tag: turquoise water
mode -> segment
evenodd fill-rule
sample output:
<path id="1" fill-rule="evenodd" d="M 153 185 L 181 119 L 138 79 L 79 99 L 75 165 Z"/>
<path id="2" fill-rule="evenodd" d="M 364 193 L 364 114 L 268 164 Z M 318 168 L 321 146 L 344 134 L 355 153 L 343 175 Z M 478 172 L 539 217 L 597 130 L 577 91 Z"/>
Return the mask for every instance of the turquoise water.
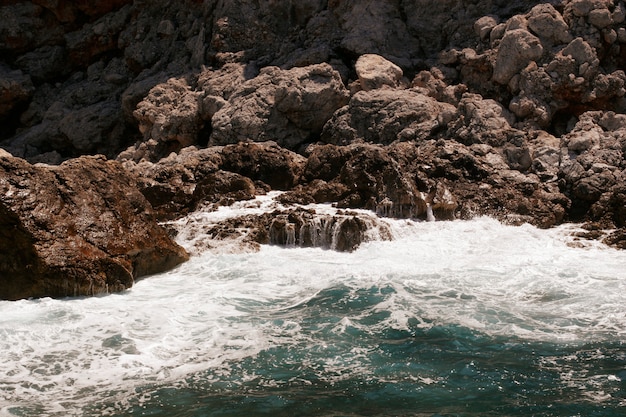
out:
<path id="1" fill-rule="evenodd" d="M 0 301 L 0 415 L 15 416 L 306 416 L 532 416 L 624 416 L 626 405 L 626 254 L 595 243 L 573 242 L 565 229 L 542 231 L 529 226 L 509 227 L 486 218 L 469 222 L 393 223 L 396 241 L 372 242 L 349 254 L 316 249 L 265 247 L 255 253 L 201 253 L 174 271 L 142 280 L 125 293 L 87 299 Z"/>

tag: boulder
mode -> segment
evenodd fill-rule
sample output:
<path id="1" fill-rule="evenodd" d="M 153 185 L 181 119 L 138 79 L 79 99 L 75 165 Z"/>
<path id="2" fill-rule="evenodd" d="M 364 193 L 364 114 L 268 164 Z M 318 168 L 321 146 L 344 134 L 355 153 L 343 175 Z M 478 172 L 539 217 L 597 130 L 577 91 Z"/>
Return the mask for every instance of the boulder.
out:
<path id="1" fill-rule="evenodd" d="M 369 91 L 361 91 L 352 96 L 348 104 L 337 111 L 325 126 L 321 138 L 323 142 L 341 145 L 349 144 L 359 140 L 381 144 L 389 144 L 395 141 L 418 140 L 428 137 L 438 130 L 445 127 L 449 121 L 455 117 L 456 109 L 452 105 L 439 102 L 417 89 L 399 90 L 377 89 Z"/>
<path id="2" fill-rule="evenodd" d="M 154 86 L 148 94 L 137 106 L 133 114 L 139 125 L 139 129 L 144 137 L 144 142 L 152 139 L 157 142 L 168 143 L 172 144 L 171 150 L 177 150 L 196 143 L 198 134 L 203 125 L 203 121 L 200 116 L 201 94 L 193 89 L 185 78 L 171 78 L 167 82 Z"/>
<path id="3" fill-rule="evenodd" d="M 161 220 L 177 218 L 196 210 L 201 204 L 229 205 L 237 201 L 251 199 L 256 193 L 263 193 L 269 190 L 286 190 L 295 186 L 299 181 L 305 162 L 305 158 L 272 142 L 263 143 L 245 143 L 201 149 L 192 146 L 182 149 L 178 155 L 174 153 L 155 162 L 144 160 L 138 163 L 132 160 L 123 160 L 124 166 L 138 177 L 140 190 L 152 205 Z"/>
<path id="4" fill-rule="evenodd" d="M 504 85 L 508 84 L 512 77 L 523 69 L 532 61 L 538 60 L 544 54 L 544 49 L 539 38 L 524 29 L 514 29 L 506 32 L 500 43 L 493 67 L 493 80 L 497 83 Z"/>
<path id="5" fill-rule="evenodd" d="M 265 67 L 258 76 L 242 84 L 230 97 L 227 103 L 212 117 L 212 132 L 209 143 L 215 145 L 223 145 L 246 141 L 262 142 L 270 140 L 277 142 L 280 146 L 293 150 L 308 142 L 315 140 L 320 134 L 324 125 L 336 110 L 347 103 L 348 93 L 343 84 L 339 73 L 326 63 L 288 70 L 282 70 L 276 67 Z"/>
<path id="6" fill-rule="evenodd" d="M 560 13 L 549 3 L 544 4 L 540 4 L 532 8 L 528 15 L 528 27 L 531 32 L 541 39 L 543 43 L 550 47 L 554 45 L 565 44 L 569 43 L 573 39 L 567 24 Z"/>
<path id="7" fill-rule="evenodd" d="M 279 146 L 274 142 L 265 142 L 263 143 L 241 143 L 223 147 L 221 154 L 222 160 L 221 169 L 243 175 L 255 181 L 260 182 L 275 190 L 288 190 L 297 184 L 305 164 L 305 158 L 300 155 Z"/>
<path id="8" fill-rule="evenodd" d="M 175 244 L 156 222 L 150 205 L 137 189 L 134 178 L 125 171 L 120 164 L 100 157 L 83 157 L 69 161 L 57 167 L 32 165 L 21 159 L 4 155 L 0 159 L 0 299 L 11 299 L 51 296 L 55 297 L 82 296 L 121 291 L 131 287 L 136 278 L 164 271 L 186 260 L 188 256 L 184 249 Z"/>
<path id="9" fill-rule="evenodd" d="M 391 62 L 380 56 L 375 54 L 364 54 L 359 57 L 355 64 L 355 68 L 360 86 L 363 90 L 367 91 L 380 88 L 386 86 L 393 88 L 398 86 L 403 76 L 403 72 L 401 68 Z"/>

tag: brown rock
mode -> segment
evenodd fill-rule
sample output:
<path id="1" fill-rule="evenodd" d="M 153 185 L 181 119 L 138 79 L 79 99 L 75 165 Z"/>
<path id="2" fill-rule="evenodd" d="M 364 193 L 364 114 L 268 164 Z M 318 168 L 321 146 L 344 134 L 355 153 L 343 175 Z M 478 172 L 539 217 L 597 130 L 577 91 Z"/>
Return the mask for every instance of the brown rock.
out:
<path id="1" fill-rule="evenodd" d="M 139 130 L 144 136 L 144 142 L 152 139 L 158 142 L 175 143 L 173 151 L 197 142 L 198 133 L 203 126 L 203 122 L 200 116 L 201 93 L 193 90 L 185 78 L 171 78 L 165 83 L 159 84 L 152 88 L 147 96 L 138 104 L 136 109 L 133 113 L 139 124 Z"/>
<path id="2" fill-rule="evenodd" d="M 504 85 L 508 84 L 512 77 L 523 69 L 532 61 L 538 60 L 543 54 L 544 50 L 539 39 L 526 30 L 522 29 L 515 29 L 507 31 L 501 41 L 495 61 L 493 72 L 493 80 L 498 83 Z"/>
<path id="3" fill-rule="evenodd" d="M 324 125 L 334 112 L 347 102 L 348 94 L 337 71 L 327 64 L 321 64 L 284 71 L 276 67 L 265 67 L 258 76 L 242 84 L 232 95 L 225 106 L 220 109 L 213 117 L 210 144 L 222 145 L 251 140 L 257 142 L 273 140 L 283 147 L 294 150 L 305 143 L 317 139 Z"/>
<path id="4" fill-rule="evenodd" d="M 18 158 L 3 156 L 0 160 L 0 298 L 7 299 L 50 296 L 59 297 L 97 294 L 124 290 L 131 287 L 136 278 L 164 271 L 186 260 L 187 253 L 172 241 L 154 219 L 151 207 L 135 187 L 134 181 L 119 164 L 96 157 L 79 158 L 55 167 L 33 166 Z"/>
<path id="5" fill-rule="evenodd" d="M 452 105 L 438 102 L 432 98 L 415 89 L 401 90 L 378 89 L 369 91 L 360 91 L 353 96 L 347 106 L 339 109 L 325 126 L 321 140 L 327 143 L 346 145 L 360 140 L 381 144 L 389 144 L 395 141 L 418 140 L 429 137 L 435 131 L 445 126 L 454 117 L 456 110 Z"/>
<path id="6" fill-rule="evenodd" d="M 280 147 L 274 142 L 266 142 L 262 143 L 243 143 L 225 146 L 221 152 L 222 160 L 221 169 L 237 173 L 268 185 L 274 190 L 286 190 L 292 188 L 298 182 L 305 163 L 305 158 L 291 151 Z"/>
<path id="7" fill-rule="evenodd" d="M 366 54 L 360 56 L 356 62 L 355 68 L 361 88 L 366 91 L 380 88 L 386 86 L 394 88 L 398 86 L 402 78 L 403 74 L 402 69 L 393 63 L 378 55 L 374 54 Z"/>

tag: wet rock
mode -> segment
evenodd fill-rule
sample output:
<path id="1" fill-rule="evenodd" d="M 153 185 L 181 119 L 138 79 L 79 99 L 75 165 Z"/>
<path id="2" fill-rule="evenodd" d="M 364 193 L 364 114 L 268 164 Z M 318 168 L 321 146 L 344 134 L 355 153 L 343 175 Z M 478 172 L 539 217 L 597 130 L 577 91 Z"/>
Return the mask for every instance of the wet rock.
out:
<path id="1" fill-rule="evenodd" d="M 305 158 L 279 146 L 274 142 L 266 142 L 262 143 L 242 143 L 226 146 L 221 150 L 222 160 L 221 169 L 241 174 L 255 181 L 259 181 L 275 190 L 288 190 L 297 184 L 305 164 Z"/>
<path id="2" fill-rule="evenodd" d="M 206 250 L 227 251 L 258 250 L 262 243 L 287 247 L 313 247 L 347 252 L 355 250 L 364 242 L 380 240 L 391 240 L 393 236 L 389 225 L 372 213 L 337 210 L 317 210 L 309 208 L 291 208 L 278 205 L 272 212 L 257 215 L 253 214 L 223 219 L 218 222 L 211 222 L 211 212 L 197 212 L 184 221 L 184 228 L 181 232 L 188 241 L 188 245 L 201 252 Z M 172 223 L 173 228 L 181 227 L 179 223 Z M 249 205 L 255 205 L 252 200 Z"/>
<path id="3" fill-rule="evenodd" d="M 188 259 L 186 252 L 172 241 L 154 219 L 151 207 L 135 187 L 133 178 L 126 173 L 119 164 L 96 157 L 79 158 L 56 167 L 34 166 L 20 159 L 6 156 L 1 157 L 0 206 L 0 298 L 7 299 L 50 296 L 59 297 L 97 294 L 124 290 L 131 287 L 136 278 L 164 271 Z"/>

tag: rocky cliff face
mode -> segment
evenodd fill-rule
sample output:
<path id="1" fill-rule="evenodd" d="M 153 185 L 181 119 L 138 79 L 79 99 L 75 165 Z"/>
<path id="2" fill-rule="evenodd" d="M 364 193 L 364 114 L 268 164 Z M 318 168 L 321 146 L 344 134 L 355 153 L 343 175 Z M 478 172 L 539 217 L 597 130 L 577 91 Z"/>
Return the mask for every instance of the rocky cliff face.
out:
<path id="1" fill-rule="evenodd" d="M 464 218 L 485 213 L 513 223 L 528 222 L 546 227 L 565 221 L 587 221 L 590 228 L 624 227 L 624 208 L 626 77 L 626 5 L 620 0 L 488 1 L 321 0 L 260 2 L 250 0 L 69 2 L 2 2 L 0 32 L 0 146 L 19 158 L 54 164 L 83 155 L 102 154 L 139 176 L 138 186 L 163 220 L 189 213 L 203 203 L 226 204 L 274 189 L 287 191 L 281 198 L 284 203 L 331 202 L 345 208 L 366 208 L 388 216 L 425 218 L 431 209 L 436 218 Z M 619 230 L 609 241 L 624 246 Z"/>

